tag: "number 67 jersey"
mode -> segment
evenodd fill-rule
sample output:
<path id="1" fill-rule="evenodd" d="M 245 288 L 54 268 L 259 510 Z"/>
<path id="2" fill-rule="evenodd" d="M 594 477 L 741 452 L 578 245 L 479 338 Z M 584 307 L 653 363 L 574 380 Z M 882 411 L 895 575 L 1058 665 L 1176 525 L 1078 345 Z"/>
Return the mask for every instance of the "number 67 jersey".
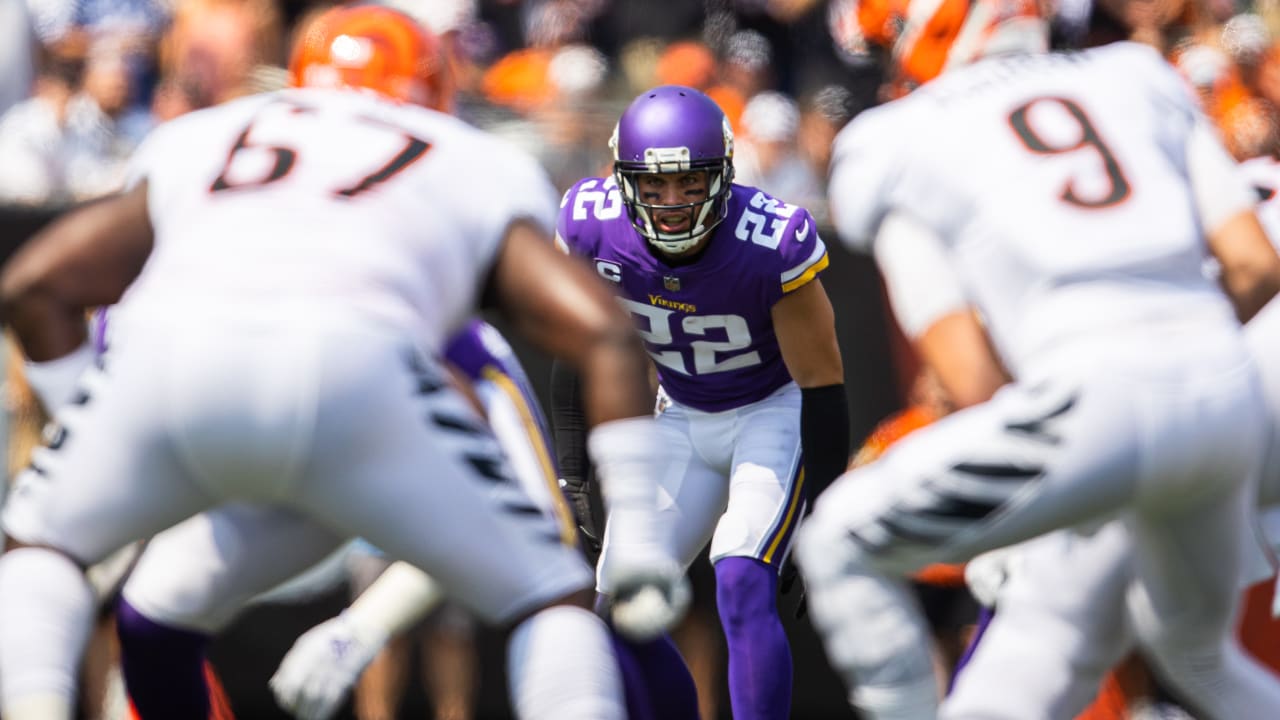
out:
<path id="1" fill-rule="evenodd" d="M 471 313 L 510 222 L 525 217 L 551 234 L 557 193 L 533 157 L 450 116 L 416 106 L 393 104 L 371 94 L 339 90 L 295 89 L 247 98 L 184 116 L 158 128 L 143 144 L 134 160 L 133 176 L 146 181 L 156 242 L 147 266 L 114 313 L 117 331 L 127 331 L 129 317 L 139 315 L 273 317 L 285 312 L 292 322 L 319 322 L 355 316 L 357 322 L 395 328 L 433 352 Z"/>
<path id="2" fill-rule="evenodd" d="M 613 285 L 620 301 L 630 310 L 656 368 L 663 391 L 676 403 L 709 413 L 737 408 L 764 399 L 792 380 L 780 355 L 770 310 L 783 296 L 811 282 L 828 264 L 827 251 L 809 211 L 778 200 L 754 188 L 732 184 L 725 219 L 712 230 L 713 237 L 695 259 L 673 265 L 659 258 L 633 226 L 613 178 L 587 178 L 574 185 L 562 198 L 556 241 L 562 250 L 588 259 L 598 274 Z"/>
<path id="3" fill-rule="evenodd" d="M 995 345 L 1017 378 L 1049 355 L 1103 337 L 1135 342 L 1134 333 L 1235 323 L 1227 299 L 1201 272 L 1207 253 L 1205 233 L 1249 206 L 1250 198 L 1185 83 L 1154 49 L 1131 43 L 1118 43 L 1077 53 L 1013 55 L 992 58 L 949 71 L 905 97 L 860 114 L 836 139 L 829 193 L 838 232 L 845 242 L 864 250 L 883 242 L 875 251 L 883 265 L 893 234 L 876 238 L 886 217 L 901 218 L 939 243 L 967 301 L 980 309 Z"/>

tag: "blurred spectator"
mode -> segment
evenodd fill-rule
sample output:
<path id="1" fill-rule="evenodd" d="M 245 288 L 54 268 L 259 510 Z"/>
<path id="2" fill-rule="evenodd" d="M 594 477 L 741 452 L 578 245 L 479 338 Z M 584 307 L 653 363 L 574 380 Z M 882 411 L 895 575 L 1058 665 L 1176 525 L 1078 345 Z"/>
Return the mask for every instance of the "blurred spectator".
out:
<path id="1" fill-rule="evenodd" d="M 557 90 L 549 74 L 551 64 L 559 49 L 567 45 L 579 42 L 584 38 L 586 17 L 580 7 L 571 0 L 545 0 L 534 6 L 528 17 L 525 30 L 528 47 L 515 50 L 505 55 L 486 72 L 482 82 L 483 95 L 491 102 L 525 112 L 541 107 L 555 98 Z"/>
<path id="2" fill-rule="evenodd" d="M 1259 65 L 1256 81 L 1256 90 L 1259 96 L 1269 102 L 1273 108 L 1280 108 L 1280 45 L 1270 44 Z"/>
<path id="3" fill-rule="evenodd" d="M 582 177 L 598 175 L 602 171 L 609 172 L 608 163 L 612 160 L 607 146 L 614 122 L 613 114 L 600 108 L 608 66 L 604 57 L 597 49 L 577 43 L 560 49 L 550 61 L 548 75 L 555 99 L 534 111 L 533 116 L 542 140 L 535 152 L 558 189 L 566 189 Z"/>
<path id="4" fill-rule="evenodd" d="M 825 188 L 831 156 L 832 143 L 837 133 L 853 116 L 857 110 L 855 96 L 849 89 L 839 85 L 827 85 L 808 95 L 802 102 L 799 130 L 797 137 L 799 153 L 808 164 L 821 186 Z M 807 206 L 821 226 L 830 223 L 830 213 L 824 190 L 819 192 L 819 199 Z"/>
<path id="5" fill-rule="evenodd" d="M 83 63 L 52 56 L 39 78 L 35 96 L 15 106 L 0 121 L 0 156 L 6 159 L 0 166 L 0 199 L 28 204 L 65 203 L 89 199 L 118 189 L 122 182 L 127 159 L 145 131 L 146 119 L 130 118 L 127 113 L 131 89 L 130 78 L 120 44 L 108 38 L 94 45 Z"/>
<path id="6" fill-rule="evenodd" d="M 1220 48 L 1206 43 L 1190 44 L 1174 56 L 1175 65 L 1196 91 L 1206 113 L 1217 126 L 1228 149 L 1239 160 L 1275 153 L 1280 143 L 1280 126 L 1277 122 L 1276 106 L 1267 93 L 1278 90 L 1275 69 L 1268 64 L 1269 36 L 1259 17 L 1252 15 L 1238 15 L 1225 24 L 1220 33 L 1207 33 L 1210 42 L 1220 38 Z"/>
<path id="7" fill-rule="evenodd" d="M 823 203 L 823 188 L 819 177 L 800 151 L 797 142 L 800 119 L 799 109 L 794 100 L 781 92 L 763 91 L 751 98 L 742 113 L 741 122 L 742 133 L 737 139 L 734 161 L 737 182 L 759 188 L 788 202 L 811 209 Z"/>
<path id="8" fill-rule="evenodd" d="M 624 82 L 624 95 L 633 95 L 663 83 L 658 80 L 658 70 L 666 47 L 661 39 L 650 37 L 639 37 L 627 43 L 621 52 L 618 61 Z"/>
<path id="9" fill-rule="evenodd" d="M 1271 43 L 1268 30 L 1261 16 L 1251 13 L 1242 13 L 1230 17 L 1222 25 L 1220 39 L 1222 49 L 1233 61 L 1242 66 L 1257 67 Z"/>
<path id="10" fill-rule="evenodd" d="M 694 88 L 705 92 L 715 83 L 718 71 L 716 58 L 710 48 L 704 42 L 693 40 L 683 40 L 672 43 L 666 47 L 658 58 L 655 70 L 656 84 L 667 85 L 681 85 Z"/>
<path id="11" fill-rule="evenodd" d="M 1228 149 L 1238 161 L 1266 155 L 1276 155 L 1280 147 L 1280 126 L 1277 122 L 1275 110 L 1267 101 L 1255 96 L 1247 96 L 1240 102 L 1229 108 L 1219 122 Z"/>
<path id="12" fill-rule="evenodd" d="M 1207 10 L 1207 4 L 1196 0 L 1096 0 L 1091 18 L 1091 33 L 1085 44 L 1100 44 L 1120 39 L 1127 39 L 1151 45 L 1167 55 L 1182 43 L 1194 37 L 1200 31 L 1212 24 L 1212 19 Z M 1094 32 L 1102 28 L 1107 33 L 1119 31 L 1120 37 L 1099 36 Z"/>
<path id="13" fill-rule="evenodd" d="M 730 36 L 723 51 L 720 66 L 719 83 L 706 91 L 709 96 L 719 104 L 737 133 L 740 128 L 741 116 L 749 99 L 762 90 L 773 87 L 774 79 L 772 73 L 773 51 L 767 39 L 759 33 L 751 30 L 742 30 Z"/>
<path id="14" fill-rule="evenodd" d="M 0 82 L 0 117 L 11 107 L 21 101 L 30 97 L 34 80 L 37 44 L 32 23 L 25 0 L 0 0 L 0 68 L 5 68 L 5 76 Z"/>
<path id="15" fill-rule="evenodd" d="M 279 12 L 273 0 L 185 0 L 176 6 L 172 24 L 161 43 L 161 78 L 154 105 L 154 113 L 161 122 L 191 110 L 206 107 L 262 89 L 256 82 L 255 70 L 262 65 L 283 65 L 282 48 L 284 32 Z"/>
<path id="16" fill-rule="evenodd" d="M 691 2 L 687 0 L 609 0 L 592 21 L 590 37 L 608 58 L 621 63 L 627 45 L 642 38 L 651 43 L 655 41 L 659 47 L 688 36 L 704 26 L 707 2 Z M 632 86 L 636 92 L 651 85 L 641 80 Z"/>
<path id="17" fill-rule="evenodd" d="M 860 108 L 855 106 L 855 97 L 851 91 L 841 85 L 827 85 L 808 95 L 802 104 L 800 126 L 798 137 L 801 152 L 819 177 L 825 179 L 828 171 L 834 137 Z"/>

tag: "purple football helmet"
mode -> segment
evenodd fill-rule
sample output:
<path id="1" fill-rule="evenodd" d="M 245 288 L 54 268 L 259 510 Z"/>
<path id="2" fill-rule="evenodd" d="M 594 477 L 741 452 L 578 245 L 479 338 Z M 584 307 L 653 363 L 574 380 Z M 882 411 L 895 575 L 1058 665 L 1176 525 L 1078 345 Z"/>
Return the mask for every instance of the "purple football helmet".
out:
<path id="1" fill-rule="evenodd" d="M 702 92 L 688 87 L 669 85 L 648 90 L 635 99 L 621 115 L 610 141 L 614 154 L 614 175 L 630 218 L 637 231 L 659 250 L 669 253 L 681 253 L 691 248 L 725 218 L 733 173 L 733 134 L 727 118 L 717 104 Z M 693 203 L 671 206 L 659 206 L 643 202 L 637 188 L 637 177 L 646 174 L 687 172 L 704 170 L 707 174 L 707 198 Z M 653 221 L 653 209 L 693 208 L 693 221 L 688 230 L 674 233 L 659 232 Z"/>

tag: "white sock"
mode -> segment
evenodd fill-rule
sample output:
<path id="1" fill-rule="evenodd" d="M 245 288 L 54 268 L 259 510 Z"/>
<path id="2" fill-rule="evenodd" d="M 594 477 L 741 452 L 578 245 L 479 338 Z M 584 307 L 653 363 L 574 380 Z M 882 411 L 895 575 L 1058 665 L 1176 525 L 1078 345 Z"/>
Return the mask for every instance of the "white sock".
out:
<path id="1" fill-rule="evenodd" d="M 508 646 L 508 674 L 512 701 L 516 717 L 526 720 L 626 720 L 621 677 L 606 626 L 600 618 L 586 609 L 568 606 L 554 606 L 537 613 L 518 626 L 512 634 Z"/>
<path id="2" fill-rule="evenodd" d="M 73 713 L 79 664 L 90 633 L 95 605 L 94 595 L 80 568 L 67 557 L 50 549 L 30 547 L 18 549 L 0 556 L 0 714 L 7 720 L 71 720 Z"/>

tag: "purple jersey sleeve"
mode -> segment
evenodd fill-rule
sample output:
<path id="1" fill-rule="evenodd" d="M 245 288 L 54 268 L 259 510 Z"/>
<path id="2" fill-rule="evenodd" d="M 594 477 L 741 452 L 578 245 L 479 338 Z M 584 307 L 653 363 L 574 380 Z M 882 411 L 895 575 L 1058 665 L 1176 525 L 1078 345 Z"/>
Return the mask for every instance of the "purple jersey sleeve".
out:
<path id="1" fill-rule="evenodd" d="M 766 255 L 760 260 L 777 271 L 778 295 L 772 301 L 811 282 L 829 265 L 829 259 L 826 246 L 818 234 L 816 222 L 808 210 L 784 203 L 755 188 L 744 188 L 749 196 L 746 206 L 738 217 L 735 235 L 738 239 L 775 250 L 775 255 Z"/>
<path id="2" fill-rule="evenodd" d="M 473 320 L 449 339 L 444 351 L 445 359 L 460 371 L 474 384 L 488 383 L 494 385 L 517 406 L 525 417 L 532 441 L 541 445 L 547 458 L 555 458 L 549 427 L 531 383 L 513 350 L 496 328 L 480 320 Z"/>
<path id="3" fill-rule="evenodd" d="M 596 234 L 591 231 L 595 225 L 602 221 L 628 220 L 614 178 L 585 178 L 569 189 L 562 198 L 557 224 L 556 241 L 561 250 L 567 253 L 590 257 L 594 254 Z"/>

